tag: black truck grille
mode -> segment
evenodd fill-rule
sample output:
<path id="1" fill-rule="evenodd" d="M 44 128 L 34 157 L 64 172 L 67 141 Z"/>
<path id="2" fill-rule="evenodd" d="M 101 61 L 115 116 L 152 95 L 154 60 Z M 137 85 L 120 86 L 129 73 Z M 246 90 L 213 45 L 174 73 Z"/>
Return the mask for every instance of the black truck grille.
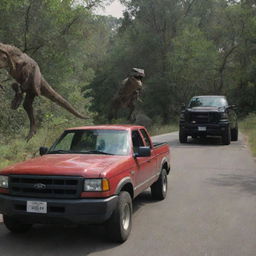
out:
<path id="1" fill-rule="evenodd" d="M 9 179 L 9 187 L 11 195 L 20 196 L 34 197 L 43 198 L 67 198 L 65 199 L 74 198 L 79 198 L 82 191 L 83 181 L 84 180 L 82 177 L 72 176 L 49 176 L 27 175 L 11 175 Z"/>
<path id="2" fill-rule="evenodd" d="M 219 119 L 219 113 L 217 112 L 190 112 L 189 115 L 189 122 L 192 123 L 204 124 L 211 123 L 218 123 Z"/>

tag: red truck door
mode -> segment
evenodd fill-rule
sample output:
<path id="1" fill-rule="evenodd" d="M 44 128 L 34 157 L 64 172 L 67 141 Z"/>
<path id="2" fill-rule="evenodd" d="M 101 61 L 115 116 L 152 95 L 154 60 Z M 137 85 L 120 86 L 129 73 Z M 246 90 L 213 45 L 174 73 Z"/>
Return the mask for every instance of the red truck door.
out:
<path id="1" fill-rule="evenodd" d="M 150 158 L 151 164 L 151 176 L 153 177 L 158 172 L 157 167 L 157 162 L 159 157 L 156 154 L 154 148 L 153 150 L 153 145 L 151 140 L 148 134 L 145 129 L 140 129 L 140 132 L 144 141 L 145 145 L 151 148 L 151 160 Z"/>
<path id="2" fill-rule="evenodd" d="M 150 157 L 138 157 L 134 158 L 136 169 L 134 175 L 135 173 L 135 193 L 137 194 L 144 190 L 148 187 L 148 184 L 152 181 L 153 177 L 153 172 L 156 167 L 156 162 L 154 158 L 154 154 L 153 156 L 152 153 Z M 137 130 L 133 130 L 132 133 L 132 137 L 133 149 L 134 153 L 138 153 L 138 147 L 141 146 L 145 146 L 145 144 L 139 131 Z M 153 152 L 153 150 L 150 151 Z"/>

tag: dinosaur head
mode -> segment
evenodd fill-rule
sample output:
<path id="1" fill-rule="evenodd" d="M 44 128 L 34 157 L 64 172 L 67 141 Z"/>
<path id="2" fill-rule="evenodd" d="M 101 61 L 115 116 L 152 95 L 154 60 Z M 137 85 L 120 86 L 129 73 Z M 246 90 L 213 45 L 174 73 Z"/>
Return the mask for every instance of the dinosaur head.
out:
<path id="1" fill-rule="evenodd" d="M 132 71 L 131 76 L 132 76 L 139 80 L 143 80 L 141 79 L 145 77 L 145 73 L 143 69 L 135 68 L 133 68 Z"/>
<path id="2" fill-rule="evenodd" d="M 10 50 L 8 46 L 9 45 L 7 45 L 0 43 L 0 69 L 3 68 L 9 68 L 7 67 L 14 69 L 15 69 L 15 66 L 10 55 Z"/>
<path id="3" fill-rule="evenodd" d="M 3 50 L 1 48 L 2 48 L 0 43 L 0 69 L 1 68 L 7 68 L 8 66 L 8 57 L 7 53 Z"/>

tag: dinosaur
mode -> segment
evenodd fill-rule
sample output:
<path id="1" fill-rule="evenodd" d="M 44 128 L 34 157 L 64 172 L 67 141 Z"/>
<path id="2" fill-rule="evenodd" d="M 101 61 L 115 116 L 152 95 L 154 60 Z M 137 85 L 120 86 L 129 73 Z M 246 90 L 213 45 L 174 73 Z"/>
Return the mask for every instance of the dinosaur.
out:
<path id="1" fill-rule="evenodd" d="M 75 110 L 70 103 L 66 100 L 51 87 L 44 78 L 41 73 L 40 69 L 38 65 L 33 59 L 16 47 L 11 45 L 0 43 L 0 69 L 6 69 L 9 74 L 15 81 L 11 86 L 15 93 L 14 99 L 12 100 L 11 107 L 13 109 L 17 109 L 23 101 L 23 96 L 25 93 L 25 98 L 23 104 L 23 106 L 28 116 L 30 123 L 30 127 L 29 132 L 26 138 L 28 142 L 33 136 L 36 132 L 36 124 L 34 114 L 33 106 L 33 102 L 36 96 L 42 95 L 61 106 L 74 115 L 79 118 L 83 119 L 87 118 Z"/>
<path id="2" fill-rule="evenodd" d="M 143 85 L 142 84 L 142 80 L 145 76 L 144 70 L 143 69 L 133 68 L 132 71 L 129 76 L 122 81 L 121 86 L 119 90 L 115 96 L 113 98 L 111 102 L 108 118 L 110 122 L 113 118 L 117 119 L 118 110 L 121 108 L 127 108 L 129 109 L 128 120 L 131 120 L 133 113 L 135 109 L 135 105 L 136 101 L 140 101 L 140 96 L 142 89 Z"/>

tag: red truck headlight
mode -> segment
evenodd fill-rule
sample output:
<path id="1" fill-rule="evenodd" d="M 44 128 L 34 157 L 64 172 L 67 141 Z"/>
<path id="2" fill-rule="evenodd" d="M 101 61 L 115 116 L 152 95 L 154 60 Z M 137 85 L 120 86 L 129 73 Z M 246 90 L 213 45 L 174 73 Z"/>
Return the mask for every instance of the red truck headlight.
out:
<path id="1" fill-rule="evenodd" d="M 3 188 L 8 189 L 8 176 L 4 176 L 0 175 L 0 188 Z"/>
<path id="2" fill-rule="evenodd" d="M 85 179 L 84 182 L 84 191 L 87 192 L 99 192 L 108 191 L 109 189 L 109 181 L 106 179 Z"/>

